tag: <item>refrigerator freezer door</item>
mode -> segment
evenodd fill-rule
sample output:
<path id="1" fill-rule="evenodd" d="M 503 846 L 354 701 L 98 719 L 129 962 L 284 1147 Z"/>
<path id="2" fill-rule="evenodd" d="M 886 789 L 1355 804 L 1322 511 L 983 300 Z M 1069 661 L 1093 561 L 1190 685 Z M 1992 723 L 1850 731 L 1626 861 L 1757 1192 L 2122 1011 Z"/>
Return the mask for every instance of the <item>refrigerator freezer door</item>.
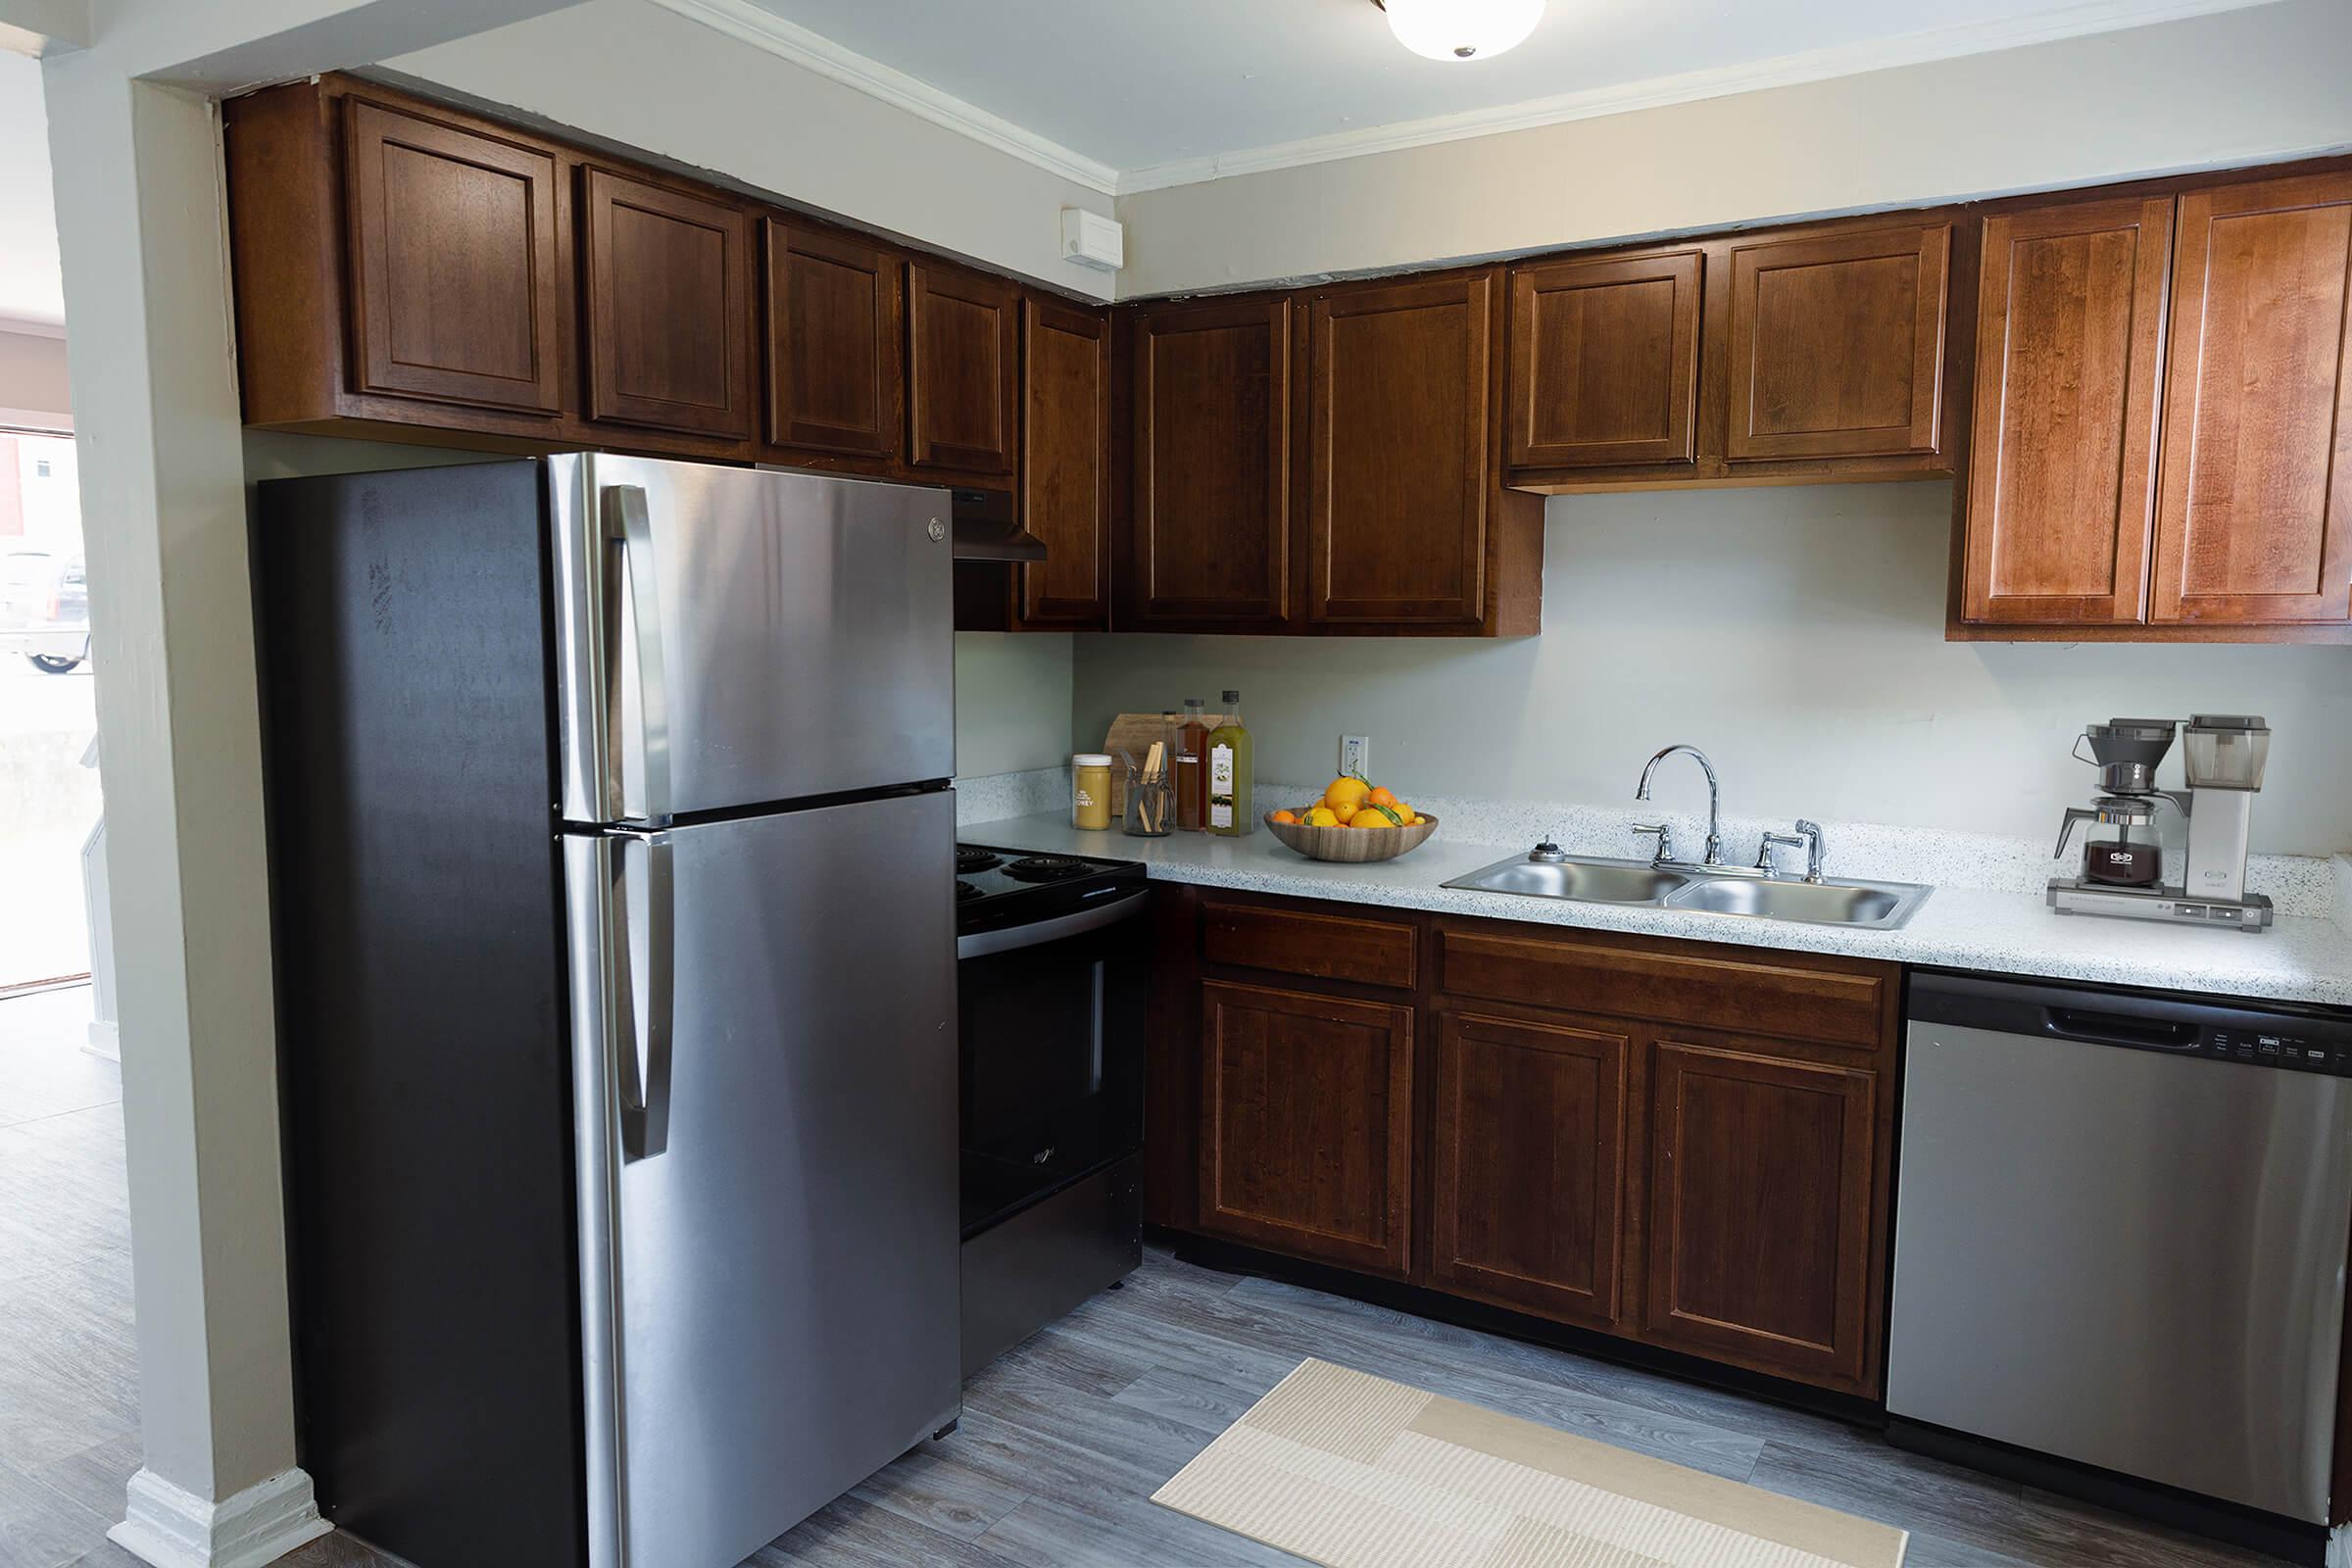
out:
<path id="1" fill-rule="evenodd" d="M 937 792 L 640 833 L 564 837 L 571 942 L 591 1568 L 728 1568 L 956 1416 L 959 1399 L 957 1123 L 951 792 Z M 656 1105 L 666 1137 L 641 1136 Z M 655 895 L 667 874 L 669 915 Z"/>
<path id="2" fill-rule="evenodd" d="M 664 824 L 673 817 L 954 775 L 952 563 L 949 491 L 590 453 L 549 458 L 564 816 L 568 822 Z"/>

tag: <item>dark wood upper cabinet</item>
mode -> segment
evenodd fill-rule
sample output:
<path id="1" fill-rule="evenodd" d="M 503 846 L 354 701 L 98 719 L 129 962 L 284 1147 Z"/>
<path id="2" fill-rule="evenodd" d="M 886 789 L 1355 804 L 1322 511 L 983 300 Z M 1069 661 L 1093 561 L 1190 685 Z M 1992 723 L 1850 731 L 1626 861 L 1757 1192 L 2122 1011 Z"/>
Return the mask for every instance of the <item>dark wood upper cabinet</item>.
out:
<path id="1" fill-rule="evenodd" d="M 1494 295 L 1498 272 L 1319 292 L 1310 300 L 1306 525 L 1306 617 L 1313 624 L 1478 623 L 1483 610 L 1490 493 L 1491 368 L 1499 349 Z"/>
<path id="2" fill-rule="evenodd" d="M 1570 260 L 1516 268 L 1511 271 L 1510 367 L 1507 400 L 1508 460 L 1512 466 L 1581 468 L 1695 462 L 1697 454 L 1695 418 L 1704 253 L 1693 248 L 1629 257 Z"/>
<path id="3" fill-rule="evenodd" d="M 584 233 L 584 296 L 587 417 L 711 437 L 749 440 L 753 433 L 755 337 L 752 325 L 752 224 L 742 208 L 591 165 L 582 171 L 581 225 Z"/>
<path id="4" fill-rule="evenodd" d="M 820 453 L 886 459 L 897 453 L 903 420 L 902 260 L 896 252 L 869 241 L 798 222 L 770 218 L 764 220 L 767 412 L 766 438 L 773 445 Z"/>
<path id="5" fill-rule="evenodd" d="M 2173 200 L 2153 198 L 2072 205 L 1994 216 L 1984 222 L 1977 329 L 1975 420 L 1965 497 L 1964 618 L 1981 623 L 2135 623 L 2144 616 L 2155 499 L 2155 463 L 2166 281 L 2172 239 Z"/>
<path id="6" fill-rule="evenodd" d="M 1619 1277 L 1625 1235 L 1628 1074 L 1634 1046 L 1622 1028 L 1447 1014 L 1438 1024 L 1430 1274 L 1435 1285 L 1554 1318 L 1605 1329 L 1616 1327 L 1625 1307 Z"/>
<path id="7" fill-rule="evenodd" d="M 1019 489 L 1024 525 L 1047 545 L 1047 559 L 1021 566 L 1019 620 L 1026 626 L 1059 629 L 1103 629 L 1108 625 L 1111 441 L 1110 322 L 1107 311 L 1088 311 L 1031 298 L 1023 303 L 1024 368 Z"/>
<path id="8" fill-rule="evenodd" d="M 1951 226 L 1949 222 L 1737 242 L 1730 248 L 1725 457 L 1733 463 L 1936 453 L 1938 446 Z"/>
<path id="9" fill-rule="evenodd" d="M 2169 624 L 2340 623 L 2352 618 L 2352 172 L 2335 172 L 2192 190 L 2180 197 L 2151 619 Z"/>
<path id="10" fill-rule="evenodd" d="M 1013 471 L 1016 439 L 1020 291 L 1010 280 L 920 259 L 906 264 L 908 442 L 907 461 L 913 468 L 982 475 L 1007 475 Z"/>
<path id="11" fill-rule="evenodd" d="M 553 415 L 562 410 L 564 368 L 562 265 L 557 217 L 559 181 L 556 158 L 548 150 L 483 134 L 354 96 L 344 99 L 354 390 Z"/>
<path id="12" fill-rule="evenodd" d="M 1279 299 L 1145 308 L 1134 320 L 1133 466 L 1134 495 L 1126 574 L 1136 626 L 1236 631 L 1280 631 L 1291 618 L 1290 580 L 1293 302 Z"/>
<path id="13" fill-rule="evenodd" d="M 1413 1037 L 1411 1007 L 1204 980 L 1200 986 L 1202 1075 L 1199 1222 L 1203 1230 L 1310 1257 L 1400 1278 L 1410 1264 Z"/>
<path id="14" fill-rule="evenodd" d="M 1805 1381 L 1875 1396 L 1880 1250 L 1873 1242 L 1880 1079 L 1872 1069 L 1785 1058 L 1771 1046 L 1755 1051 L 1663 1040 L 1656 1046 L 1651 1077 L 1648 1271 L 1643 1316 L 1646 1337 L 1662 1344 Z"/>

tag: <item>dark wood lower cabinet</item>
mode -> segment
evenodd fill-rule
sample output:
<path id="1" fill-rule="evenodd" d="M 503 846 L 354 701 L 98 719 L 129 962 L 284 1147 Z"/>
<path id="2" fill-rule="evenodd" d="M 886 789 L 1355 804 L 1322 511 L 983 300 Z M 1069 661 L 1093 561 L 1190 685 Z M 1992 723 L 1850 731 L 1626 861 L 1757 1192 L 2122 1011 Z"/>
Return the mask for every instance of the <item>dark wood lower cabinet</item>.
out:
<path id="1" fill-rule="evenodd" d="M 1859 1067 L 1789 1059 L 1747 1050 L 1661 1041 L 1655 1049 L 1652 1088 L 1650 1201 L 1645 1337 L 1662 1344 L 1806 1381 L 1858 1391 L 1876 1384 L 1867 1308 L 1873 1295 L 1877 1073 Z"/>
<path id="2" fill-rule="evenodd" d="M 1625 1215 L 1628 1084 L 1634 1043 L 1622 1029 L 1601 1022 L 1590 1027 L 1447 1013 L 1439 1018 L 1434 1117 L 1430 1280 L 1441 1287 L 1593 1328 L 1615 1329 L 1622 1314 L 1621 1270 Z"/>
<path id="3" fill-rule="evenodd" d="M 1231 893 L 1162 888 L 1156 945 L 1163 966 L 1149 1045 L 1153 1064 L 1150 1142 L 1154 1222 L 1387 1278 L 1867 1400 L 1882 1387 L 1901 968 L 1884 962 Z M 1334 965 L 1317 955 L 1377 953 L 1378 965 Z"/>
<path id="4" fill-rule="evenodd" d="M 1200 1225 L 1205 1231 L 1321 1260 L 1401 1278 L 1410 1266 L 1413 1011 L 1409 1007 L 1210 980 L 1202 983 L 1200 1029 L 1203 1061 Z"/>

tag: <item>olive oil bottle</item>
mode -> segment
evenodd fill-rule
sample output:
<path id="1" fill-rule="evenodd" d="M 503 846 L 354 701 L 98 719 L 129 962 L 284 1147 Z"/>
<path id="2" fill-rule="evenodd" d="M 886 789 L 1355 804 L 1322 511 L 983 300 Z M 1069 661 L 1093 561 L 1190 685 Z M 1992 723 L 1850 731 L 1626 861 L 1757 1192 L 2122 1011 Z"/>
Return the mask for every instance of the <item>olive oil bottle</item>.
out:
<path id="1" fill-rule="evenodd" d="M 1242 721 L 1239 690 L 1228 690 L 1223 693 L 1224 721 L 1207 736 L 1205 763 L 1207 806 L 1205 829 L 1214 834 L 1239 837 L 1252 831 L 1256 820 L 1251 804 L 1253 769 L 1252 739 Z"/>

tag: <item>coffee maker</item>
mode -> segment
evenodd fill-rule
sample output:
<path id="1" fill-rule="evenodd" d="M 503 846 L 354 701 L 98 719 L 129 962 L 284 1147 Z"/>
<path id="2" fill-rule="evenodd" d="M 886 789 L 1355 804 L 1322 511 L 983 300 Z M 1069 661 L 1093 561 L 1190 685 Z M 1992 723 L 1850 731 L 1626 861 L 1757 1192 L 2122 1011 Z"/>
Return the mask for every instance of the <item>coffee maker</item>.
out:
<path id="1" fill-rule="evenodd" d="M 2261 716 L 2199 713 L 2188 720 L 2120 718 L 2086 726 L 2074 755 L 2099 769 L 2100 792 L 2089 807 L 2068 808 L 2054 855 L 2063 858 L 2078 824 L 2092 824 L 2079 875 L 2050 879 L 2046 902 L 2057 911 L 2228 926 L 2250 932 L 2266 929 L 2274 916 L 2269 899 L 2243 889 L 2252 797 L 2261 787 L 2271 733 Z M 2182 740 L 2186 792 L 2157 787 L 2156 772 L 2178 736 Z M 2164 826 L 2170 822 L 2176 847 L 2166 849 Z M 2115 829 L 2111 837 L 2098 836 L 2100 826 Z"/>

